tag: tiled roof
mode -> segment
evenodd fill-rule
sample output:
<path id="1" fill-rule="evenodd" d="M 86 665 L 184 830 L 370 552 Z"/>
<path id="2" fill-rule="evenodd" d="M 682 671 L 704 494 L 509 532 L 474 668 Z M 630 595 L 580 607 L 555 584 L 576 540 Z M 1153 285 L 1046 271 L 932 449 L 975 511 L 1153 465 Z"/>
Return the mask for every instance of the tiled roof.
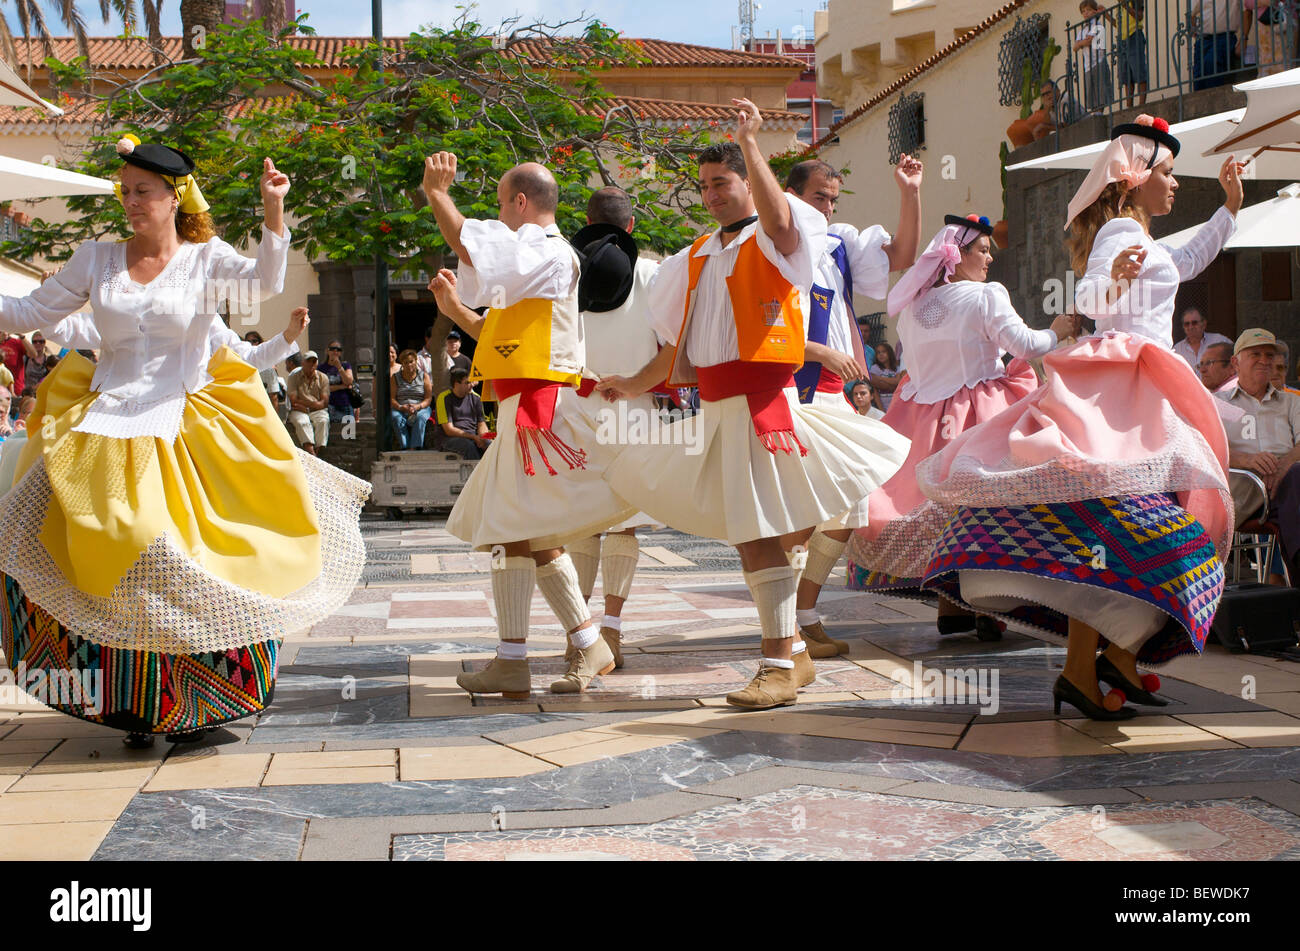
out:
<path id="1" fill-rule="evenodd" d="M 640 118 L 682 123 L 716 122 L 735 124 L 737 112 L 734 107 L 711 103 L 624 96 L 605 96 L 590 100 L 579 107 L 579 111 L 588 115 L 600 116 L 617 106 L 626 105 Z M 807 122 L 808 117 L 802 113 L 784 110 L 762 110 L 763 120 L 776 123 L 793 122 L 801 126 Z"/>
<path id="2" fill-rule="evenodd" d="M 766 67 L 804 69 L 802 62 L 789 57 L 651 39 L 626 39 L 628 43 L 636 45 L 650 59 L 646 65 L 663 68 L 757 68 Z M 92 67 L 103 70 L 147 69 L 153 66 L 153 53 L 148 41 L 142 38 L 92 37 L 88 40 Z M 371 40 L 366 37 L 294 36 L 285 40 L 288 44 L 313 51 L 327 64 L 336 65 L 345 49 L 364 45 Z M 522 38 L 512 46 L 541 66 L 549 62 L 551 42 L 544 38 Z M 66 63 L 78 55 L 75 41 L 67 36 L 52 39 L 54 57 Z M 181 57 L 181 38 L 164 36 L 160 47 L 168 60 L 175 60 Z M 31 42 L 30 50 L 39 70 L 46 54 L 41 43 Z M 405 37 L 385 37 L 385 46 L 399 51 L 405 44 Z M 16 40 L 21 66 L 26 62 L 27 43 Z"/>
<path id="3" fill-rule="evenodd" d="M 815 154 L 820 148 L 835 138 L 839 130 L 848 125 L 872 109 L 891 98 L 922 75 L 984 33 L 1031 0 L 1010 0 L 979 24 L 914 67 L 878 91 L 832 126 L 826 135 L 806 148 L 804 155 Z"/>

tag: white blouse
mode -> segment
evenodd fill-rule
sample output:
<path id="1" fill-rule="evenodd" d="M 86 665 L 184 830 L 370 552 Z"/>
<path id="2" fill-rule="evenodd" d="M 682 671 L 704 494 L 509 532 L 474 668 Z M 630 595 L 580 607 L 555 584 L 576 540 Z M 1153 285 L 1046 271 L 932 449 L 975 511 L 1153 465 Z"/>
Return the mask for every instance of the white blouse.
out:
<path id="1" fill-rule="evenodd" d="M 1115 218 L 1105 223 L 1097 233 L 1088 260 L 1086 273 L 1076 286 L 1076 306 L 1079 312 L 1095 319 L 1098 334 L 1113 330 L 1136 334 L 1152 339 L 1167 349 L 1173 348 L 1172 321 L 1179 282 L 1193 278 L 1212 262 L 1236 228 L 1236 218 L 1222 205 L 1183 248 L 1172 248 L 1155 242 L 1137 220 L 1125 217 Z M 1124 249 L 1139 245 L 1148 252 L 1138 276 L 1114 304 L 1108 303 L 1106 293 L 1111 283 L 1111 267 L 1116 258 Z"/>
<path id="2" fill-rule="evenodd" d="M 283 289 L 290 235 L 279 236 L 264 227 L 257 258 L 248 258 L 215 236 L 204 244 L 184 242 L 158 276 L 142 286 L 128 276 L 124 242 L 88 242 L 80 246 L 66 265 L 25 298 L 0 296 L 0 328 L 17 334 L 42 329 L 47 338 L 70 348 L 101 351 L 90 388 L 100 394 L 73 430 L 117 438 L 151 436 L 173 441 L 177 436 L 187 394 L 198 392 L 213 380 L 206 367 L 219 347 L 228 346 L 258 370 L 272 365 L 298 349 L 279 334 L 257 348 L 242 341 L 217 316 L 219 302 L 227 297 L 257 302 L 278 294 Z M 89 301 L 92 315 L 73 314 Z"/>
<path id="3" fill-rule="evenodd" d="M 853 225 L 834 223 L 828 227 L 828 247 L 818 263 L 815 284 L 832 289 L 831 311 L 826 345 L 834 351 L 852 356 L 854 352 L 851 334 L 857 332 L 855 322 L 850 317 L 844 292 L 842 277 L 831 256 L 837 238 L 844 244 L 855 294 L 882 300 L 888 295 L 890 266 L 884 247 L 891 241 L 891 236 L 878 224 L 860 232 Z"/>
<path id="4" fill-rule="evenodd" d="M 798 245 L 790 255 L 781 254 L 757 222 L 749 224 L 724 248 L 717 230 L 700 248 L 696 256 L 708 258 L 699 279 L 686 345 L 686 355 L 693 366 L 712 366 L 739 359 L 738 339 L 726 280 L 734 269 L 740 248 L 746 241 L 757 240 L 760 251 L 799 292 L 804 313 L 808 314 L 808 293 L 826 245 L 826 220 L 823 214 L 797 197 L 785 193 L 799 237 Z M 688 258 L 691 252 L 689 246 L 663 261 L 650 287 L 649 302 L 652 325 L 656 333 L 670 344 L 678 346 L 689 280 Z"/>
<path id="5" fill-rule="evenodd" d="M 939 403 L 963 389 L 1006 375 L 1001 358 L 1004 351 L 1029 360 L 1052 351 L 1059 341 L 1051 330 L 1034 330 L 1028 327 L 1013 307 L 1005 287 L 997 282 L 983 283 L 963 280 L 934 287 L 907 306 L 899 316 L 898 333 L 909 358 L 908 379 L 897 392 L 902 397 L 923 404 Z"/>

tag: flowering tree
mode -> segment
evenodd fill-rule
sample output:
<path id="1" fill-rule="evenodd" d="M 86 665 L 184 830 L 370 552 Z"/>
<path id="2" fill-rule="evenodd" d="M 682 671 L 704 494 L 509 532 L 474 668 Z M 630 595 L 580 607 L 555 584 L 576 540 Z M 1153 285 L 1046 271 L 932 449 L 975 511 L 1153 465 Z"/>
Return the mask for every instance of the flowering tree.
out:
<path id="1" fill-rule="evenodd" d="M 294 222 L 294 244 L 309 257 L 366 261 L 378 255 L 394 266 L 430 266 L 446 249 L 420 188 L 424 157 L 440 149 L 457 153 L 465 174 L 452 193 L 466 216 L 495 217 L 497 181 L 518 161 L 542 161 L 554 171 L 560 187 L 559 225 L 568 234 L 585 223 L 585 203 L 593 188 L 614 183 L 626 186 L 634 201 L 638 241 L 644 247 L 670 252 L 687 244 L 703 215 L 694 188 L 694 159 L 707 133 L 669 133 L 626 108 L 603 109 L 598 73 L 609 64 L 635 62 L 641 54 L 598 21 L 583 25 L 580 37 L 560 34 L 574 23 L 511 25 L 509 37 L 488 35 L 464 12 L 451 26 L 409 36 L 399 52 L 370 43 L 345 52 L 329 71 L 310 49 L 273 39 L 257 23 L 224 27 L 207 39 L 202 57 L 162 64 L 130 82 L 89 74 L 84 58 L 67 64 L 46 60 L 57 87 L 93 98 L 97 130 L 78 170 L 103 176 L 119 166 L 112 145 L 124 130 L 180 148 L 190 154 L 220 233 L 237 246 L 251 235 L 260 220 L 258 175 L 267 155 L 294 181 L 286 203 Z M 36 219 L 30 232 L 3 250 L 16 256 L 64 259 L 84 240 L 129 234 L 119 205 L 110 195 L 68 198 L 74 218 L 60 225 Z M 518 48 L 524 38 L 546 43 L 545 70 Z M 305 15 L 295 24 L 309 34 Z"/>

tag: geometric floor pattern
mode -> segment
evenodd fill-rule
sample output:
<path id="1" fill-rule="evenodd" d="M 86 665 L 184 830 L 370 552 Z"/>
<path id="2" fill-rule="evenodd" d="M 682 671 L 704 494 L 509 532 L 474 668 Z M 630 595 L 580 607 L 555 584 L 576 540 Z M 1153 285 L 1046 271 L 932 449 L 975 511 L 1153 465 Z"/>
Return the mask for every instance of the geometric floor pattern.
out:
<path id="1" fill-rule="evenodd" d="M 758 621 L 732 548 L 668 531 L 642 532 L 639 572 L 623 616 L 626 665 L 579 696 L 550 694 L 548 687 L 563 670 L 563 633 L 540 595 L 533 600 L 529 644 L 533 691 L 526 702 L 469 696 L 454 685 L 456 673 L 482 668 L 496 647 L 487 559 L 449 536 L 439 520 L 362 519 L 368 558 L 363 581 L 340 611 L 283 644 L 274 704 L 259 717 L 230 725 L 193 746 L 126 751 L 117 732 L 49 711 L 12 686 L 0 686 L 0 855 L 11 858 L 396 860 L 793 859 L 1289 860 L 1300 854 L 1300 663 L 1233 653 L 1213 644 L 1200 658 L 1181 658 L 1160 672 L 1167 705 L 1120 724 L 1093 723 L 1067 707 L 1056 717 L 1049 702 L 1064 648 L 1013 630 L 994 643 L 936 634 L 932 605 L 848 591 L 837 567 L 819 604 L 828 632 L 850 643 L 849 655 L 816 662 L 817 678 L 791 707 L 756 714 L 728 708 L 721 697 L 747 682 L 757 662 Z M 599 582 L 590 609 L 601 611 Z"/>

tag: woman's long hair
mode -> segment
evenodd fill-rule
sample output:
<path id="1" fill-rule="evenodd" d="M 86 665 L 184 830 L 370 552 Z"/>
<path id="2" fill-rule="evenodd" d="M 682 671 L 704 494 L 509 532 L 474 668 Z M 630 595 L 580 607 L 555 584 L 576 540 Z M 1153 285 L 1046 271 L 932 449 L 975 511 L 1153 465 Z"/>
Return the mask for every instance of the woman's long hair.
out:
<path id="1" fill-rule="evenodd" d="M 892 371 L 898 369 L 898 360 L 894 348 L 888 343 L 883 341 L 876 345 L 874 349 L 873 358 L 878 361 L 878 355 L 879 349 L 883 347 L 888 355 L 888 365 L 883 368 Z"/>
<path id="2" fill-rule="evenodd" d="M 1110 182 L 1102 191 L 1097 200 L 1082 211 L 1070 224 L 1070 233 L 1066 240 L 1066 246 L 1071 258 L 1071 266 L 1075 274 L 1080 277 L 1086 273 L 1088 259 L 1098 232 L 1105 223 L 1116 217 L 1128 217 L 1139 221 L 1145 229 L 1150 227 L 1150 215 L 1135 204 L 1136 191 L 1121 182 Z"/>
<path id="3" fill-rule="evenodd" d="M 183 241 L 204 244 L 216 235 L 215 226 L 213 220 L 208 212 L 186 213 L 178 211 L 175 218 L 177 233 Z"/>

